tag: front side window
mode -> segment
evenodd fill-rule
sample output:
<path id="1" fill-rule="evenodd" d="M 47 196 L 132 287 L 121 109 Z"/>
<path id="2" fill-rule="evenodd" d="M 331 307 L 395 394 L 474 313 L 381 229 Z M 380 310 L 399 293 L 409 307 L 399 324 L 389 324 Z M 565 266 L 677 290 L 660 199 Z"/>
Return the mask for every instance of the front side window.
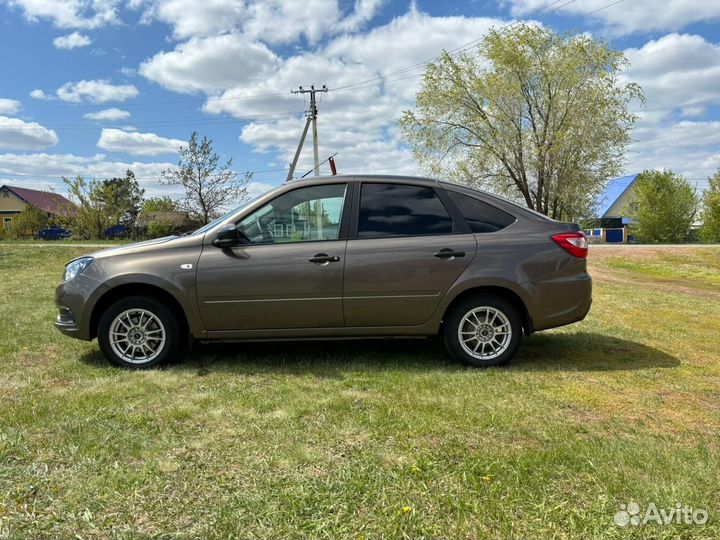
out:
<path id="1" fill-rule="evenodd" d="M 243 219 L 238 225 L 238 229 L 248 237 L 252 243 L 283 243 L 334 240 L 339 239 L 342 215 L 346 191 L 346 184 L 321 185 L 297 189 L 281 195 Z"/>
<path id="2" fill-rule="evenodd" d="M 447 190 L 446 192 L 452 201 L 458 208 L 470 227 L 473 233 L 485 233 L 498 231 L 512 224 L 516 220 L 513 216 L 491 205 L 473 197 L 453 191 Z"/>
<path id="3" fill-rule="evenodd" d="M 12 218 L 5 217 L 3 221 L 4 230 L 5 229 L 10 229 L 12 226 Z"/>
<path id="4" fill-rule="evenodd" d="M 451 217 L 432 188 L 419 186 L 396 184 L 364 183 L 361 190 L 358 230 L 358 238 L 367 238 L 451 234 L 453 227 Z"/>

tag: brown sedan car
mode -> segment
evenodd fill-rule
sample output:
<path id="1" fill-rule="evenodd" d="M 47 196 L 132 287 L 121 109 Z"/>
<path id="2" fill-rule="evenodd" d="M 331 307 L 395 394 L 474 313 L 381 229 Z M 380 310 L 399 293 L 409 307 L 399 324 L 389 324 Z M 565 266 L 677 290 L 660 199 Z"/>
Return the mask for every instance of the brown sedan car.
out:
<path id="1" fill-rule="evenodd" d="M 191 340 L 260 340 L 442 335 L 452 357 L 475 366 L 501 365 L 516 355 L 522 335 L 583 320 L 591 306 L 591 279 L 586 270 L 587 242 L 577 224 L 558 222 L 502 199 L 461 186 L 429 179 L 382 176 L 340 176 L 290 182 L 246 203 L 221 218 L 185 236 L 164 238 L 103 251 L 68 262 L 63 283 L 56 290 L 57 328 L 66 335 L 85 340 L 96 338 L 109 361 L 130 368 L 147 368 L 181 355 Z"/>

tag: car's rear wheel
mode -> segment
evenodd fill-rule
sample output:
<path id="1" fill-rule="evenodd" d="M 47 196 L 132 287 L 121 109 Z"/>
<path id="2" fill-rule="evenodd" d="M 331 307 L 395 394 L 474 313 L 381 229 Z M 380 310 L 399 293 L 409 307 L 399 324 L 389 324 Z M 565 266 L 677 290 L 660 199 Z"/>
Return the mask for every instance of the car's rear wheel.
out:
<path id="1" fill-rule="evenodd" d="M 445 322 L 444 333 L 446 347 L 452 356 L 469 365 L 484 367 L 503 365 L 510 361 L 516 354 L 522 338 L 522 322 L 517 310 L 509 301 L 495 295 L 476 295 L 463 300 L 452 308 Z"/>
<path id="2" fill-rule="evenodd" d="M 111 305 L 101 316 L 98 328 L 98 340 L 101 350 L 109 361 L 116 365 L 133 369 L 141 369 L 153 367 L 178 356 L 181 352 L 180 326 L 176 317 L 164 304 L 156 299 L 136 296 L 132 296 L 120 300 Z"/>

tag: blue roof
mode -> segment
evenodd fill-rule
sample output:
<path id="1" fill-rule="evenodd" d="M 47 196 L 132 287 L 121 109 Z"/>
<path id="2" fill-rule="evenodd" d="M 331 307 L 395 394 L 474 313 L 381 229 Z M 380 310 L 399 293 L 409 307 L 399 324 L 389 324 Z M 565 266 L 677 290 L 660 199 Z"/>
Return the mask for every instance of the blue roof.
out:
<path id="1" fill-rule="evenodd" d="M 625 192 L 632 184 L 639 175 L 639 173 L 638 173 L 609 180 L 603 193 L 596 199 L 597 210 L 597 214 L 599 218 L 608 217 L 606 214 L 612 206 Z M 621 217 L 619 216 L 611 216 L 614 217 Z"/>

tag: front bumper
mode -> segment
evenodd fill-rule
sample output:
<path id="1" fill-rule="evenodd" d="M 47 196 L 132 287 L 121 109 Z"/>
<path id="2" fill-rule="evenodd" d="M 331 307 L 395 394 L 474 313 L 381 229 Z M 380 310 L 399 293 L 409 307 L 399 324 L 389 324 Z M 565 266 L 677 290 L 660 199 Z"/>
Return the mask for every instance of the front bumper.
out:
<path id="1" fill-rule="evenodd" d="M 73 279 L 62 283 L 55 290 L 55 304 L 59 310 L 54 325 L 63 334 L 74 338 L 88 341 L 92 339 L 90 324 L 93 304 L 92 299 L 97 297 L 97 292 L 101 283 L 82 274 L 80 274 Z"/>

